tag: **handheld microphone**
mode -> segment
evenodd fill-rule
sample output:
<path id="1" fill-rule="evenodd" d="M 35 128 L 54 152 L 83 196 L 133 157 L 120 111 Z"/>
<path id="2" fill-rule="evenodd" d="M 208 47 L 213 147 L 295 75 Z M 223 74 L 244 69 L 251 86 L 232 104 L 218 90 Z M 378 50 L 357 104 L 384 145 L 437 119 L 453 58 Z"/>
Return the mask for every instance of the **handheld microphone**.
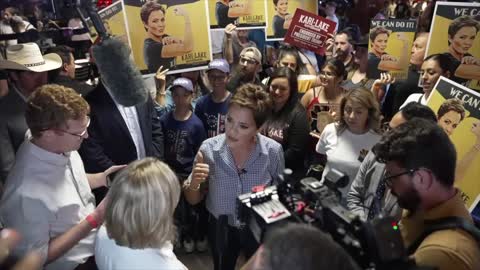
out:
<path id="1" fill-rule="evenodd" d="M 130 58 L 130 48 L 123 42 L 117 39 L 108 38 L 93 47 L 93 55 L 103 82 L 111 92 L 116 102 L 127 107 L 145 103 L 148 97 L 148 90 L 139 71 Z"/>

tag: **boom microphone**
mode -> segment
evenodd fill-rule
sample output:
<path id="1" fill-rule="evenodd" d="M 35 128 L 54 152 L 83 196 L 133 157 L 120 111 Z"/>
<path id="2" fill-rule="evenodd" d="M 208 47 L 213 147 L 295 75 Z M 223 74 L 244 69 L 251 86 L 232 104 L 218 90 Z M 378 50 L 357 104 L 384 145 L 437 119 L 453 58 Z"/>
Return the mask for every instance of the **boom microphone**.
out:
<path id="1" fill-rule="evenodd" d="M 117 39 L 111 38 L 106 38 L 100 43 L 94 46 L 93 47 L 93 55 L 103 82 L 110 91 L 116 102 L 126 107 L 134 106 L 136 105 L 146 103 L 148 96 L 148 90 L 139 71 L 130 59 L 130 48 L 123 42 Z"/>

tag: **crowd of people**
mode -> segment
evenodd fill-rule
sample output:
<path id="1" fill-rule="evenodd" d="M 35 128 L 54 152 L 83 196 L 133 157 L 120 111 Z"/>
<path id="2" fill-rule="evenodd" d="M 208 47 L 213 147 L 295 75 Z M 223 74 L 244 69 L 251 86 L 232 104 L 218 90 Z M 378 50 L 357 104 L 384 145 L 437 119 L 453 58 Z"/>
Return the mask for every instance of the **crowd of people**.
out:
<path id="1" fill-rule="evenodd" d="M 156 32 L 166 11 L 153 0 L 142 7 L 142 20 L 149 37 L 145 44 L 147 52 L 163 56 L 145 59 L 149 72 L 155 74 L 156 92 L 148 96 L 146 102 L 132 106 L 124 106 L 116 99 L 116 91 L 99 75 L 98 83 L 91 85 L 75 79 L 75 48 L 59 45 L 44 51 L 35 42 L 9 41 L 1 44 L 0 74 L 0 221 L 3 229 L 0 235 L 0 262 L 11 254 L 4 265 L 24 269 L 188 269 L 176 256 L 175 252 L 211 252 L 215 270 L 235 269 L 240 253 L 247 259 L 242 269 L 359 269 L 353 259 L 323 232 L 309 226 L 292 224 L 273 231 L 261 246 L 239 214 L 238 196 L 252 191 L 254 187 L 275 185 L 281 182 L 286 168 L 293 170 L 288 176 L 294 184 L 320 167 L 322 173 L 316 175 L 322 183 L 332 170 L 348 177 L 349 183 L 339 191 L 339 203 L 366 222 L 387 216 L 399 221 L 403 240 L 407 248 L 422 234 L 429 220 L 458 216 L 469 223 L 473 221 L 462 199 L 462 192 L 455 185 L 480 152 L 480 122 L 474 123 L 471 130 L 477 138 L 462 159 L 458 160 L 451 136 L 466 114 L 462 101 L 449 98 L 436 113 L 425 105 L 441 75 L 464 84 L 466 76 L 458 77 L 471 62 L 455 60 L 457 55 L 435 54 L 425 57 L 428 29 L 419 28 L 412 47 L 401 48 L 412 57 L 395 60 L 384 57 L 385 41 L 390 33 L 380 28 L 366 35 L 374 46 L 370 54 L 356 27 L 341 23 L 328 41 L 325 55 L 317 55 L 287 44 L 269 43 L 264 47 L 256 45 L 255 30 L 239 30 L 223 16 L 223 33 L 212 35 L 219 47 L 205 70 L 166 75 L 166 69 L 176 64 L 171 46 L 180 46 L 187 52 L 192 42 L 189 15 L 179 9 L 175 15 L 185 17 L 185 36 L 182 43 L 158 43 Z M 432 266 L 443 269 L 480 269 L 480 249 L 474 237 L 460 229 L 448 229 L 429 234 L 410 255 L 420 266 Z M 385 1 L 376 17 L 419 18 L 428 7 L 427 2 Z M 407 80 L 398 80 L 386 72 L 370 78 L 367 72 L 369 65 L 404 65 L 398 61 L 409 62 L 409 74 Z M 276 7 L 276 34 L 286 30 L 291 17 L 282 7 L 287 1 L 273 1 Z M 22 17 L 14 7 L 3 9 L 0 33 L 9 33 L 13 16 Z M 335 2 L 329 2 L 319 10 L 338 22 Z M 478 33 L 480 24 L 468 21 L 468 26 Z M 217 9 L 223 8 L 230 1 L 218 1 Z M 448 33 L 454 37 L 460 25 Z M 23 22 L 24 28 L 36 27 Z"/>

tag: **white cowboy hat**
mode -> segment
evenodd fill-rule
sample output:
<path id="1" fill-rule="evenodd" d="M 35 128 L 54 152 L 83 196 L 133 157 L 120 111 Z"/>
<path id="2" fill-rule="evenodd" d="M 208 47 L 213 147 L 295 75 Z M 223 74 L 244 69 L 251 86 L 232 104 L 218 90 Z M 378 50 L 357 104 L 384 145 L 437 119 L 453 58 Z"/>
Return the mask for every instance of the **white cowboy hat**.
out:
<path id="1" fill-rule="evenodd" d="M 25 44 L 10 45 L 6 50 L 6 60 L 0 60 L 0 69 L 24 70 L 25 71 L 41 72 L 48 71 L 60 68 L 62 65 L 62 59 L 58 54 L 54 53 L 47 54 L 42 56 L 42 55 L 38 46 L 36 43 L 23 43 Z"/>

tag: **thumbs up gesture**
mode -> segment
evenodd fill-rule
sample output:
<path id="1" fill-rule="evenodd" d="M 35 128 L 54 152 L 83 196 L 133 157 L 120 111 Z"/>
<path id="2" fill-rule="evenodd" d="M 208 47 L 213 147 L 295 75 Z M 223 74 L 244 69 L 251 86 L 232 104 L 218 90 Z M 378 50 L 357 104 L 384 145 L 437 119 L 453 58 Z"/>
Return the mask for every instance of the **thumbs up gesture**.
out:
<path id="1" fill-rule="evenodd" d="M 196 156 L 194 162 L 194 167 L 192 171 L 192 180 L 191 185 L 196 186 L 206 181 L 209 175 L 209 165 L 206 163 L 204 163 L 204 159 L 203 152 L 199 151 Z"/>

